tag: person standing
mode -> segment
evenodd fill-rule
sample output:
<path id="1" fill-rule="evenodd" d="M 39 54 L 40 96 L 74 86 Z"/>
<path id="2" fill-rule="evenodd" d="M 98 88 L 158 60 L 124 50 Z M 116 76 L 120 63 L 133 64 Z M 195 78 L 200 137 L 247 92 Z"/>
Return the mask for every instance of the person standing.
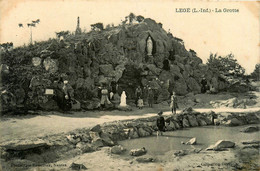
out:
<path id="1" fill-rule="evenodd" d="M 73 94 L 72 90 L 73 91 L 72 87 L 68 84 L 68 80 L 64 80 L 63 82 L 63 86 L 62 88 L 64 95 L 64 99 L 65 97 L 63 107 L 64 111 L 69 111 L 72 107 L 72 102 L 71 104 L 72 100 Z"/>
<path id="2" fill-rule="evenodd" d="M 135 103 L 137 108 L 138 103 L 138 99 L 141 98 L 142 94 L 142 90 L 140 86 L 138 86 L 135 91 Z"/>
<path id="3" fill-rule="evenodd" d="M 141 109 L 143 108 L 144 104 L 143 105 L 143 100 L 140 96 L 137 103 L 138 108 Z"/>
<path id="4" fill-rule="evenodd" d="M 154 94 L 152 89 L 151 88 L 150 86 L 148 89 L 148 101 L 149 107 L 153 107 L 154 98 Z"/>
<path id="5" fill-rule="evenodd" d="M 177 99 L 177 98 L 174 91 L 172 93 L 170 106 L 172 113 L 172 114 L 176 114 L 176 109 L 178 108 Z"/>
<path id="6" fill-rule="evenodd" d="M 143 102 L 145 106 L 147 104 L 148 94 L 148 85 L 146 85 L 143 90 Z"/>
<path id="7" fill-rule="evenodd" d="M 111 104 L 111 102 L 110 102 L 108 97 L 109 95 L 108 89 L 105 87 L 103 87 L 101 91 L 101 100 L 100 105 L 101 103 L 101 108 L 104 108 L 106 106 L 104 105 Z"/>
<path id="8" fill-rule="evenodd" d="M 206 93 L 207 89 L 207 79 L 206 81 L 205 77 L 203 77 L 201 83 L 202 87 L 201 88 L 201 93 Z"/>
<path id="9" fill-rule="evenodd" d="M 161 132 L 165 132 L 165 120 L 163 116 L 162 117 L 163 112 L 161 111 L 159 112 L 158 113 L 159 117 L 158 117 L 156 122 L 158 130 L 157 132 L 157 136 L 161 135 L 162 137 L 163 133 Z"/>

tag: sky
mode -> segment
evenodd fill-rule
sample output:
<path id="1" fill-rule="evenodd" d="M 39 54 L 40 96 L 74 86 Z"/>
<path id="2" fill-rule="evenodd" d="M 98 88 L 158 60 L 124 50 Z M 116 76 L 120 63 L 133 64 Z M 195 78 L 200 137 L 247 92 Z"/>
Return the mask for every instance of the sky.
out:
<path id="1" fill-rule="evenodd" d="M 30 37 L 30 29 L 25 25 L 33 20 L 40 19 L 40 23 L 34 28 L 32 28 L 33 41 L 40 41 L 55 37 L 55 32 L 67 30 L 75 32 L 78 15 L 80 18 L 80 26 L 82 30 L 90 31 L 90 25 L 99 22 L 105 23 L 103 25 L 111 24 L 118 25 L 131 11 L 136 15 L 141 15 L 147 18 L 153 18 L 157 23 L 161 22 L 166 31 L 170 30 L 173 35 L 184 40 L 185 46 L 187 50 L 192 49 L 196 51 L 198 56 L 205 62 L 211 53 L 216 53 L 223 56 L 233 53 L 239 64 L 243 66 L 248 74 L 254 70 L 255 64 L 260 63 L 259 22 L 259 17 L 260 3 L 256 2 L 238 2 L 232 1 L 228 2 L 210 1 L 193 1 L 153 0 L 130 0 L 126 1 L 118 0 L 80 0 L 76 1 L 72 0 L 2 0 L 0 3 L 0 43 L 9 42 L 13 42 L 14 46 L 18 46 L 29 43 Z M 218 13 L 213 12 L 209 13 L 179 13 L 175 11 L 179 8 L 214 9 L 238 9 L 239 13 L 228 13 L 224 12 Z M 23 28 L 18 27 L 19 22 L 23 24 Z"/>

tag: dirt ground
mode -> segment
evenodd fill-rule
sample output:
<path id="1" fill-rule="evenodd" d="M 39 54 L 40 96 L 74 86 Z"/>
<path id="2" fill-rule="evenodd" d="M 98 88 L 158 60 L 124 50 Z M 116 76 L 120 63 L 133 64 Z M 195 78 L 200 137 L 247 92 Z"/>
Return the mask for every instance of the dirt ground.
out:
<path id="1" fill-rule="evenodd" d="M 121 155 L 111 154 L 109 151 L 109 147 L 105 147 L 98 151 L 91 153 L 87 153 L 67 160 L 63 160 L 44 166 L 30 168 L 31 171 L 40 170 L 38 171 L 50 170 L 51 167 L 54 170 L 70 170 L 71 163 L 82 164 L 89 170 L 97 171 L 100 170 L 112 171 L 116 170 L 120 171 L 153 171 L 184 170 L 233 170 L 231 169 L 237 170 L 237 168 L 245 168 L 245 170 L 251 170 L 249 167 L 239 163 L 239 158 L 238 160 L 237 153 L 238 149 L 232 149 L 225 151 L 201 151 L 200 153 L 192 154 L 184 155 L 186 156 L 177 157 L 173 155 L 174 151 L 168 151 L 165 155 L 161 156 L 151 156 L 145 155 L 141 157 L 152 157 L 156 160 L 153 162 L 144 163 L 140 163 L 135 159 L 138 157 L 134 157 L 127 155 Z M 250 149 L 254 151 L 249 154 L 257 156 L 258 151 L 255 149 Z M 254 163 L 258 163 L 255 159 Z"/>

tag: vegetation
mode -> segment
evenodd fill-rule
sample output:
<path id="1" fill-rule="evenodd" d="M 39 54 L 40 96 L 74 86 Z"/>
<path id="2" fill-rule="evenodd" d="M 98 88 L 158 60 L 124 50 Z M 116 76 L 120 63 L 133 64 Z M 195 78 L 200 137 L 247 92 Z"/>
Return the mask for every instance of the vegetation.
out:
<path id="1" fill-rule="evenodd" d="M 210 70 L 217 74 L 221 74 L 227 76 L 231 75 L 233 76 L 240 77 L 244 75 L 245 71 L 245 69 L 239 64 L 238 63 L 236 59 L 235 59 L 233 54 L 231 53 L 224 57 L 220 56 L 216 55 L 218 54 L 213 54 L 211 53 L 209 58 L 207 62 L 207 64 Z"/>
<path id="2" fill-rule="evenodd" d="M 94 30 L 100 30 L 100 31 L 104 30 L 104 28 L 103 23 L 99 23 L 101 22 L 94 24 L 91 25 L 91 29 Z"/>
<path id="3" fill-rule="evenodd" d="M 255 69 L 254 70 L 251 74 L 250 77 L 255 80 L 259 81 L 260 79 L 260 63 L 259 63 L 255 65 Z"/>

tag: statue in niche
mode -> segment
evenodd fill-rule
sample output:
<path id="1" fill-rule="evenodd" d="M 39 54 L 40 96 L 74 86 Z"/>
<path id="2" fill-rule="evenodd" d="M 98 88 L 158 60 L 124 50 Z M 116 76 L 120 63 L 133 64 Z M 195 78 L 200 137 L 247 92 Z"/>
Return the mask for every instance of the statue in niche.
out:
<path id="1" fill-rule="evenodd" d="M 151 36 L 149 36 L 147 40 L 147 54 L 148 56 L 152 56 L 153 44 L 153 42 Z"/>

